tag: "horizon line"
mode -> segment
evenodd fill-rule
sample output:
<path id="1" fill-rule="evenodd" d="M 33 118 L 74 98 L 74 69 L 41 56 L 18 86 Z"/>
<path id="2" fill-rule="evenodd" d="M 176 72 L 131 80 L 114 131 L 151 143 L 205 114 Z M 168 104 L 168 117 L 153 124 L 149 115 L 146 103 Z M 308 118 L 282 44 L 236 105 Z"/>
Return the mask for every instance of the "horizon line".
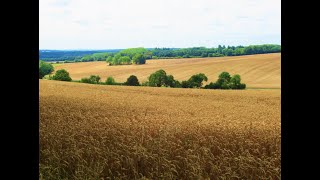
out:
<path id="1" fill-rule="evenodd" d="M 95 51 L 100 50 L 98 51 L 103 50 L 117 50 L 130 49 L 128 48 L 118 48 L 102 49 L 93 49 L 87 48 L 89 49 L 84 48 L 68 49 L 40 49 L 39 47 L 39 50 L 50 50 L 67 51 Z M 139 47 L 142 48 L 148 49 L 161 48 L 169 48 L 176 49 L 193 48 L 203 47 L 206 48 L 217 48 L 219 45 L 216 47 L 199 46 L 187 47 L 156 47 L 151 48 Z M 244 45 L 235 45 L 237 46 L 233 45 L 234 46 L 226 45 L 222 45 L 220 46 L 224 46 L 228 47 L 226 46 L 233 47 L 242 46 L 246 47 L 248 46 L 265 45 L 280 45 L 281 47 L 281 44 L 273 44 L 269 43 L 271 44 L 260 44 Z M 138 47 L 129 47 L 132 48 L 140 48 Z"/>

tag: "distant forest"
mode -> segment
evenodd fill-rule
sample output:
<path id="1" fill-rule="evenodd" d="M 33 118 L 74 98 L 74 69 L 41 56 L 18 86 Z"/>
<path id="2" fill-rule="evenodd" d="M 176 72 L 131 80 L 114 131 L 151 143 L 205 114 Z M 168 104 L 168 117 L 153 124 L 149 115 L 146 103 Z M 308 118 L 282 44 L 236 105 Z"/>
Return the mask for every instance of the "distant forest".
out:
<path id="1" fill-rule="evenodd" d="M 116 52 L 117 52 L 121 50 L 122 49 L 110 49 L 108 50 L 39 50 L 39 58 L 40 60 L 49 61 L 69 61 L 82 60 L 80 59 L 87 55 L 92 55 L 96 53 Z"/>
<path id="2" fill-rule="evenodd" d="M 142 59 L 158 59 L 185 58 L 214 57 L 231 56 L 235 56 L 257 54 L 274 53 L 281 52 L 281 45 L 267 44 L 263 45 L 237 46 L 222 46 L 220 45 L 216 48 L 197 47 L 187 48 L 130 48 L 125 50 L 119 49 L 105 50 L 79 51 L 70 51 L 56 50 L 39 50 L 39 59 L 46 61 L 64 61 L 65 63 L 72 62 L 104 61 L 113 62 L 111 58 L 118 60 L 122 56 L 129 53 L 124 52 L 130 52 L 131 61 L 137 50 L 138 54 L 143 56 Z M 122 59 L 126 62 L 126 57 Z"/>

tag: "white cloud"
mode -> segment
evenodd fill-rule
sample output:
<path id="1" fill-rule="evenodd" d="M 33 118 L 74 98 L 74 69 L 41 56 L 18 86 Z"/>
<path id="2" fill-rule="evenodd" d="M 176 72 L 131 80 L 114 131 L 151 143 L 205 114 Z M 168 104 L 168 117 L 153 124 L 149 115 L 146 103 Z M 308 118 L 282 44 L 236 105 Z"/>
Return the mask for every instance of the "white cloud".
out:
<path id="1" fill-rule="evenodd" d="M 93 49 L 124 48 L 141 46 L 148 47 L 185 47 L 202 46 L 213 47 L 219 44 L 232 45 L 246 45 L 251 44 L 274 43 L 279 44 L 281 39 L 281 0 L 227 0 L 223 1 L 209 0 L 102 0 L 40 0 L 40 30 L 40 48 L 53 49 L 65 49 L 88 48 Z"/>

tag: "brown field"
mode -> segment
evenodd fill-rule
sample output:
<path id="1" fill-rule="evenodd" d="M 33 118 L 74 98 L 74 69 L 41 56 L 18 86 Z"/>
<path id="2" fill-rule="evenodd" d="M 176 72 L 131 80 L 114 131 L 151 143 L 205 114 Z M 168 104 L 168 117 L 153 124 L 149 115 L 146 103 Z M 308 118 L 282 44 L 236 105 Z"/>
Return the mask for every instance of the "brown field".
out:
<path id="1" fill-rule="evenodd" d="M 146 81 L 149 75 L 159 69 L 164 69 L 168 74 L 172 74 L 177 80 L 186 80 L 196 73 L 203 73 L 207 75 L 209 81 L 216 81 L 217 77 L 222 71 L 226 71 L 232 74 L 240 74 L 243 82 L 246 83 L 249 88 L 281 88 L 281 53 L 274 53 L 272 54 L 251 55 L 245 56 L 224 57 L 206 58 L 176 59 L 158 60 L 147 60 L 146 65 L 131 65 L 109 66 L 104 62 L 91 62 L 63 64 L 56 67 L 56 70 L 61 69 L 66 69 L 74 80 L 79 80 L 84 77 L 88 77 L 91 75 L 100 75 L 102 82 L 109 76 L 113 76 L 117 82 L 124 82 L 131 75 L 136 75 L 140 82 Z"/>
<path id="2" fill-rule="evenodd" d="M 78 83 L 40 80 L 40 173 L 40 179 L 214 179 L 280 179 L 281 165 L 280 99 L 281 89 L 268 90 L 216 90 L 159 88 L 95 85 Z M 208 63 L 207 72 L 216 72 L 215 67 L 225 65 L 228 71 L 235 73 L 237 68 L 241 69 L 245 78 L 251 75 L 261 74 L 261 69 L 274 67 L 269 81 L 261 81 L 261 83 L 277 86 L 278 79 L 275 74 L 280 73 L 279 64 L 273 62 L 279 60 L 280 54 L 253 56 L 261 59 L 253 59 L 250 68 L 246 68 L 249 63 L 250 57 L 238 57 L 215 60 L 208 59 L 204 60 L 151 61 L 146 67 L 154 66 L 150 68 L 138 67 L 137 72 L 148 74 L 156 69 L 161 62 L 167 71 L 173 74 L 179 63 L 180 78 L 186 77 L 195 72 L 196 67 L 202 67 L 200 73 L 207 69 L 204 64 Z M 81 71 L 84 64 L 93 72 L 96 67 L 96 72 L 113 72 L 109 69 L 115 68 L 119 70 L 119 81 L 125 69 L 134 70 L 129 67 L 106 67 L 100 62 L 81 63 L 77 65 L 66 65 L 75 77 L 81 73 L 76 73 L 76 66 Z M 193 69 L 183 74 L 182 69 L 187 68 L 183 64 L 187 61 L 194 64 Z M 231 67 L 232 62 L 239 64 Z"/>

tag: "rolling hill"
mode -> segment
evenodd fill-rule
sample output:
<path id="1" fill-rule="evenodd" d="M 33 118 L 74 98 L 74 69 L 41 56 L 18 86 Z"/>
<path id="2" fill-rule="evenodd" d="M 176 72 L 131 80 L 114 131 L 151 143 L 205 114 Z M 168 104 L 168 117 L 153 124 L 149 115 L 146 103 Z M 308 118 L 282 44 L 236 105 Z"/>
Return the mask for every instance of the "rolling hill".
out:
<path id="1" fill-rule="evenodd" d="M 140 82 L 146 81 L 149 75 L 159 69 L 164 69 L 168 74 L 172 74 L 176 80 L 186 80 L 193 75 L 197 73 L 202 73 L 206 74 L 208 78 L 208 82 L 215 81 L 222 71 L 226 71 L 232 74 L 241 74 L 242 82 L 247 84 L 247 87 L 252 88 L 281 88 L 281 53 L 273 53 L 271 54 L 250 55 L 244 56 L 218 57 L 210 58 L 200 58 L 160 60 L 147 60 L 147 63 L 143 65 L 129 65 L 109 66 L 104 62 L 94 62 L 72 63 L 64 64 L 56 66 L 56 70 L 61 69 L 66 69 L 74 80 L 79 80 L 84 77 L 88 77 L 91 75 L 100 75 L 102 82 L 109 76 L 114 77 L 117 82 L 124 82 L 131 75 L 136 75 Z"/>

